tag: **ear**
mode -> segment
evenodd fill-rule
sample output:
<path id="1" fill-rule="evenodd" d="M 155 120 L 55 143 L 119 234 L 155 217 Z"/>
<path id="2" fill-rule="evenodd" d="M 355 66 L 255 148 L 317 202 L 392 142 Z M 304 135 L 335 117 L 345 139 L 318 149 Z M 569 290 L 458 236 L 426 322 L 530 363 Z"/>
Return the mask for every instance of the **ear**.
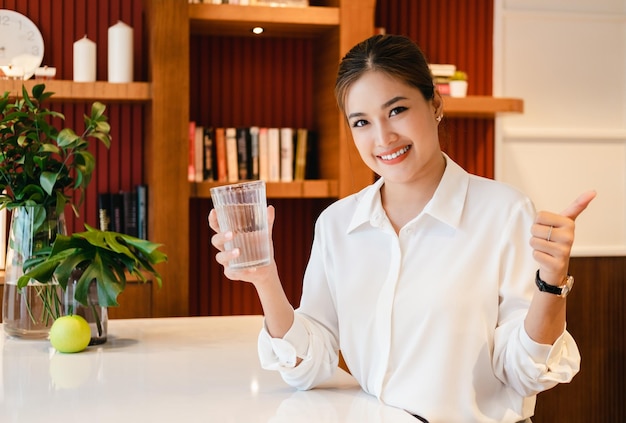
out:
<path id="1" fill-rule="evenodd" d="M 434 117 L 436 118 L 443 115 L 443 99 L 438 89 L 435 89 L 434 92 L 433 98 L 431 101 L 433 108 Z"/>

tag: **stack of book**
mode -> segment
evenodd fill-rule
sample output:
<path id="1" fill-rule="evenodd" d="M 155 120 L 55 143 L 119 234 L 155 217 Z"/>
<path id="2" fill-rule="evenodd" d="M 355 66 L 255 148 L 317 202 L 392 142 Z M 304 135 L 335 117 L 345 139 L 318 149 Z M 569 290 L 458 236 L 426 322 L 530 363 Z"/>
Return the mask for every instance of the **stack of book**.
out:
<path id="1" fill-rule="evenodd" d="M 428 64 L 431 71 L 435 85 L 439 91 L 441 95 L 445 96 L 450 95 L 449 81 L 454 74 L 456 70 L 456 65 L 452 64 Z"/>
<path id="2" fill-rule="evenodd" d="M 211 181 L 232 183 L 240 181 L 261 179 L 270 182 L 289 182 L 317 178 L 317 169 L 314 137 L 312 132 L 304 128 L 271 128 L 254 126 L 250 127 L 204 127 L 190 121 L 189 130 L 189 152 L 188 181 L 193 182 Z"/>
<path id="3" fill-rule="evenodd" d="M 147 185 L 138 185 L 131 191 L 110 192 L 98 194 L 98 225 L 100 230 L 111 231 L 122 233 L 142 239 L 148 239 L 147 232 Z"/>

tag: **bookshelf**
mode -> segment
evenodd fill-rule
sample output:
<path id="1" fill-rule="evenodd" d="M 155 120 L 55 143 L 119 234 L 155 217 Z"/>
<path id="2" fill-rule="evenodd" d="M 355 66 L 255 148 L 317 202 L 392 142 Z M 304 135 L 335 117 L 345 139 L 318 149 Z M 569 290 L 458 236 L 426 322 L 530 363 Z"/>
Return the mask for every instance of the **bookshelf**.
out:
<path id="1" fill-rule="evenodd" d="M 312 40 L 315 46 L 313 113 L 315 117 L 314 129 L 318 131 L 318 154 L 325 160 L 320 160 L 319 180 L 268 184 L 268 197 L 294 200 L 323 199 L 342 198 L 371 183 L 374 175 L 361 161 L 335 103 L 332 90 L 338 61 L 355 44 L 373 33 L 375 0 L 311 0 L 312 6 L 304 8 L 199 4 L 188 4 L 187 0 L 145 0 L 144 5 L 144 50 L 141 54 L 146 58 L 145 82 L 111 84 L 106 82 L 80 83 L 64 80 L 26 81 L 27 88 L 42 81 L 55 94 L 51 100 L 57 102 L 76 102 L 95 101 L 142 104 L 145 108 L 144 129 L 144 181 L 149 187 L 149 236 L 152 241 L 164 244 L 169 262 L 158 266 L 164 282 L 161 289 L 151 284 L 131 288 L 149 291 L 151 302 L 149 309 L 139 313 L 154 317 L 189 315 L 190 288 L 190 262 L 199 258 L 190 254 L 190 240 L 198 237 L 196 227 L 205 223 L 190 220 L 190 202 L 195 199 L 209 199 L 211 183 L 188 183 L 187 178 L 189 105 L 191 96 L 190 79 L 190 36 L 196 35 L 239 37 L 251 37 L 250 27 L 258 25 L 265 27 L 264 38 L 302 38 Z M 447 117 L 492 117 L 501 112 L 522 112 L 522 100 L 485 97 L 468 97 L 463 99 L 446 98 L 445 108 Z M 0 91 L 20 95 L 21 81 L 0 81 Z"/>
<path id="2" fill-rule="evenodd" d="M 217 275 L 200 271 L 200 281 L 190 281 L 190 270 L 199 261 L 213 260 L 205 246 L 210 236 L 205 227 L 198 231 L 198 226 L 205 225 L 202 214 L 190 218 L 192 201 L 210 199 L 209 189 L 217 183 L 191 183 L 187 181 L 189 105 L 198 93 L 190 87 L 191 37 L 216 37 L 237 39 L 256 36 L 250 31 L 253 26 L 263 26 L 265 30 L 261 37 L 283 40 L 292 38 L 312 40 L 314 50 L 313 109 L 314 120 L 312 129 L 318 134 L 319 179 L 285 183 L 267 183 L 268 198 L 306 202 L 311 199 L 330 199 L 344 197 L 371 183 L 375 176 L 361 161 L 343 119 L 336 106 L 333 89 L 337 66 L 341 58 L 353 45 L 374 33 L 375 0 L 312 0 L 311 6 L 302 8 L 200 4 L 187 4 L 185 0 L 149 0 L 145 5 L 148 49 L 148 70 L 152 93 L 146 125 L 147 139 L 146 183 L 150 186 L 149 207 L 151 211 L 149 225 L 152 239 L 168 246 L 169 263 L 161 270 L 164 280 L 163 289 L 153 291 L 154 315 L 186 315 L 189 311 L 189 302 L 199 294 L 197 285 L 221 284 L 213 279 Z M 485 97 L 468 97 L 461 99 L 446 98 L 445 110 L 448 117 L 470 117 L 491 118 L 502 112 L 522 112 L 522 100 Z M 296 211 L 302 207 L 293 203 Z M 200 122 L 206 125 L 214 122 Z"/>

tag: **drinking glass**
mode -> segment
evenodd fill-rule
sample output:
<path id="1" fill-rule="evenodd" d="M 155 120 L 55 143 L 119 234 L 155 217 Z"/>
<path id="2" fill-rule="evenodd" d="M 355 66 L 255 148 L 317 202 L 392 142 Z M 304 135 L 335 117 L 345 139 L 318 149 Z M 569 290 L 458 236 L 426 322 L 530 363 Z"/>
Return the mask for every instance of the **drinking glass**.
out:
<path id="1" fill-rule="evenodd" d="M 233 239 L 225 244 L 226 251 L 239 247 L 240 255 L 229 262 L 229 269 L 240 269 L 267 265 L 270 261 L 270 249 L 267 218 L 267 206 L 265 181 L 259 180 L 215 187 L 211 188 L 211 196 L 217 215 L 220 231 L 232 231 Z"/>

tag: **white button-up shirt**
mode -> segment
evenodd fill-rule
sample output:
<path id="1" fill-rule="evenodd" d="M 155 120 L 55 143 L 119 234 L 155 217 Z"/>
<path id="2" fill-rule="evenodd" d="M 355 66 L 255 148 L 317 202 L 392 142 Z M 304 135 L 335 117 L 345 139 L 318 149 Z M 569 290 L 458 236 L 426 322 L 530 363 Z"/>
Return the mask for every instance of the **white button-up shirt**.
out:
<path id="1" fill-rule="evenodd" d="M 337 349 L 341 351 L 351 372 L 365 391 L 377 396 L 381 401 L 419 415 L 433 423 L 476 422 L 514 422 L 533 416 L 536 393 L 562 382 L 569 382 L 579 369 L 580 357 L 575 341 L 565 330 L 553 346 L 536 344 L 524 331 L 524 319 L 535 290 L 534 277 L 537 267 L 529 244 L 530 230 L 535 214 L 533 203 L 518 191 L 504 184 L 469 174 L 446 156 L 447 164 L 443 177 L 433 197 L 420 214 L 408 223 L 396 234 L 383 209 L 380 197 L 383 178 L 358 193 L 335 202 L 322 213 L 316 224 L 314 243 L 305 275 L 301 305 L 296 311 L 294 324 L 283 339 L 271 338 L 264 328 L 259 336 L 259 355 L 264 368 L 279 370 L 286 382 L 300 389 L 312 388 L 331 375 L 337 366 Z M 297 356 L 304 360 L 294 368 Z"/>

